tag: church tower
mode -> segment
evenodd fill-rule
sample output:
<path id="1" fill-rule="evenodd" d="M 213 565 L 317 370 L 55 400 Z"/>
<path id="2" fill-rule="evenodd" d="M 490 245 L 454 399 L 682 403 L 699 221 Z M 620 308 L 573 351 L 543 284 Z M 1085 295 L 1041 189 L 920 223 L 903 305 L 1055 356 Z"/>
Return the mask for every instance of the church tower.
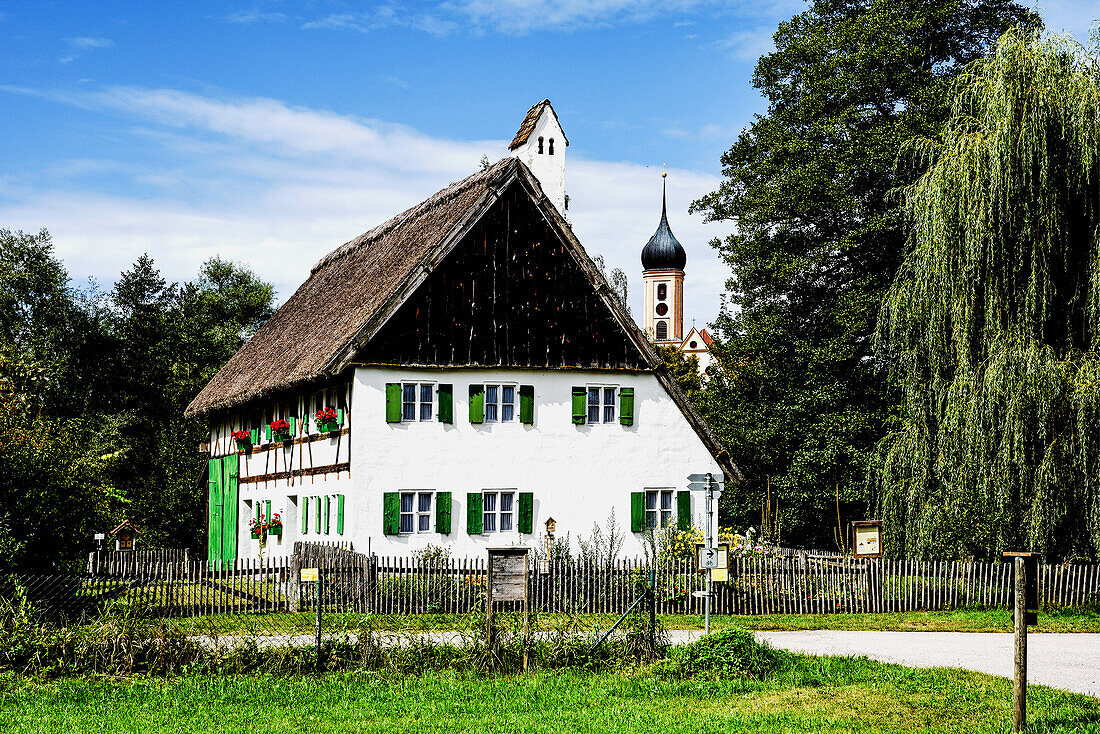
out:
<path id="1" fill-rule="evenodd" d="M 662 191 L 662 213 L 658 228 L 641 252 L 644 287 L 644 329 L 648 336 L 659 344 L 674 344 L 678 347 L 683 341 L 683 286 L 686 252 L 671 231 L 667 219 L 667 188 L 663 180 Z M 662 173 L 664 180 L 668 173 Z"/>
<path id="2" fill-rule="evenodd" d="M 564 180 L 565 156 L 568 141 L 559 123 L 557 115 L 548 99 L 544 99 L 530 108 L 509 147 L 512 156 L 520 159 L 535 175 L 547 197 L 564 217 L 567 209 Z"/>

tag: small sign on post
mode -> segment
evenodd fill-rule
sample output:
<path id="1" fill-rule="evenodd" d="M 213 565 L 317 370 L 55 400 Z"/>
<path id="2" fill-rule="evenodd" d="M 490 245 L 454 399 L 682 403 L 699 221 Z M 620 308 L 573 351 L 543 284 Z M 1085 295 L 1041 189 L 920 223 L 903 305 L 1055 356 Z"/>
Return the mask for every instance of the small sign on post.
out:
<path id="1" fill-rule="evenodd" d="M 493 602 L 522 602 L 524 627 L 524 669 L 527 669 L 527 643 L 529 636 L 529 619 L 528 582 L 530 566 L 530 557 L 529 548 L 522 546 L 488 548 L 488 577 L 486 587 L 486 642 L 491 650 L 493 643 Z"/>
<path id="2" fill-rule="evenodd" d="M 878 558 L 882 556 L 881 521 L 877 520 L 851 521 L 850 541 L 853 556 L 857 558 Z"/>

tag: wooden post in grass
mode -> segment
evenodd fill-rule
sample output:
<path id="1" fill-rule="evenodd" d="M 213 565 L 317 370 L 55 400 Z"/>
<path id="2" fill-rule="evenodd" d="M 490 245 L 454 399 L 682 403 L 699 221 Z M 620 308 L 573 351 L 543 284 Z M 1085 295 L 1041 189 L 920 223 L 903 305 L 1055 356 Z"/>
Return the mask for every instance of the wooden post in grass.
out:
<path id="1" fill-rule="evenodd" d="M 1015 556 L 1015 597 L 1014 620 L 1015 642 L 1014 681 L 1013 733 L 1024 732 L 1026 724 L 1027 649 L 1026 590 L 1026 575 L 1025 558 Z"/>
<path id="2" fill-rule="evenodd" d="M 1014 563 L 1014 577 L 1012 586 L 1013 622 L 1015 636 L 1014 657 L 1014 683 L 1013 734 L 1025 731 L 1026 725 L 1027 651 L 1027 625 L 1037 623 L 1038 600 L 1037 587 L 1038 555 L 1026 552 L 1004 552 L 1003 559 Z"/>

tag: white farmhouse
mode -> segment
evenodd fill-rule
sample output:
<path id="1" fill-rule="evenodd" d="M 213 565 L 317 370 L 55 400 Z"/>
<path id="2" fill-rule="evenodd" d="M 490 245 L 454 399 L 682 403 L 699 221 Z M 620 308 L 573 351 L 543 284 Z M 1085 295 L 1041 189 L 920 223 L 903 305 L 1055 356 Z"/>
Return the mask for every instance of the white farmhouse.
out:
<path id="1" fill-rule="evenodd" d="M 455 557 L 482 556 L 487 546 L 543 544 L 546 519 L 554 518 L 559 539 L 568 532 L 573 542 L 613 514 L 628 533 L 624 554 L 641 555 L 647 525 L 703 526 L 703 496 L 688 491 L 688 474 L 715 471 L 736 482 L 739 472 L 676 385 L 663 371 L 648 338 L 626 314 L 533 171 L 551 176 L 550 190 L 564 198 L 564 171 L 523 159 L 532 143 L 561 162 L 566 142 L 548 101 L 532 107 L 517 154 L 466 178 L 330 253 L 314 267 L 308 279 L 206 386 L 185 413 L 209 419 L 209 558 L 255 557 L 259 541 L 250 536 L 249 518 L 278 513 L 283 522 L 282 536 L 268 538 L 268 553 L 288 552 L 294 541 L 351 541 L 357 550 L 404 556 L 429 544 L 448 546 Z"/>

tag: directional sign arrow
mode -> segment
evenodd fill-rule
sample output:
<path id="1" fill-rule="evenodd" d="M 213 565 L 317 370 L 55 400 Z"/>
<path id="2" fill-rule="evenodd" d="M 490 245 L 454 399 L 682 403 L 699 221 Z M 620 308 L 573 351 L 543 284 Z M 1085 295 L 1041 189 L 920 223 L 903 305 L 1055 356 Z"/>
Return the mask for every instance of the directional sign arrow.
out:
<path id="1" fill-rule="evenodd" d="M 696 598 L 706 598 L 714 596 L 713 592 L 701 591 L 692 591 L 692 596 Z"/>
<path id="2" fill-rule="evenodd" d="M 692 474 L 688 476 L 689 482 L 706 482 L 709 474 Z"/>

